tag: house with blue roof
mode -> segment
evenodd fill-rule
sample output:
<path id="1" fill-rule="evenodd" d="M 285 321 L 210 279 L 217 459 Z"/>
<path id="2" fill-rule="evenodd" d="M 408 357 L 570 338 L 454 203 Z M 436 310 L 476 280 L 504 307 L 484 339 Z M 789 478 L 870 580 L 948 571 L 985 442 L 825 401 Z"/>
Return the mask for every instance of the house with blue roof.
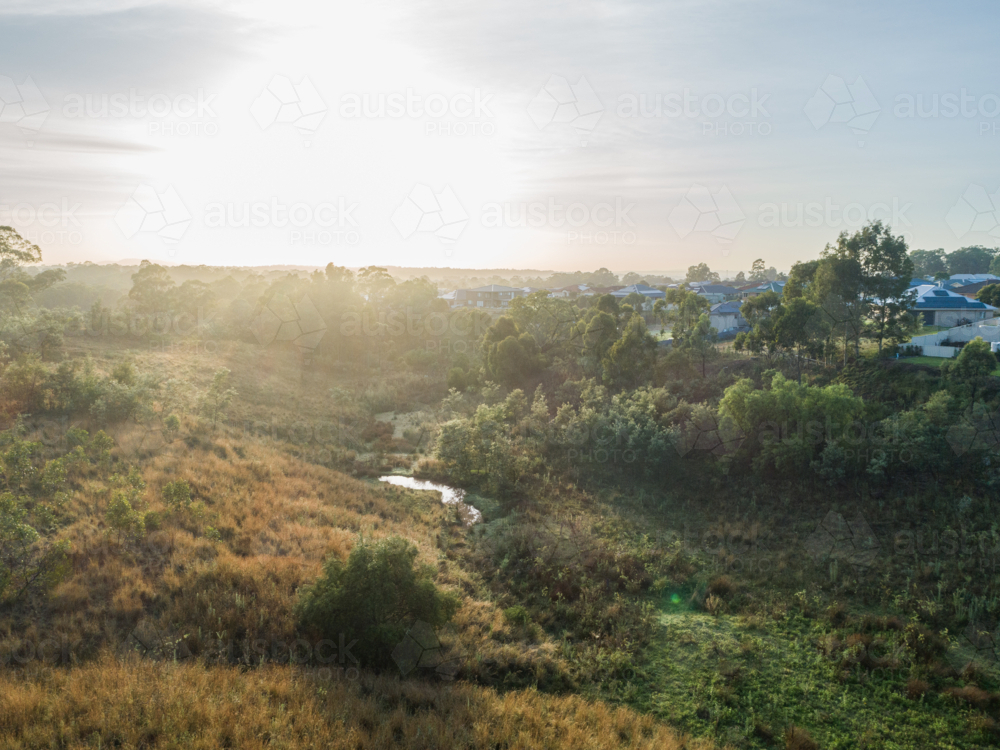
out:
<path id="1" fill-rule="evenodd" d="M 706 298 L 712 304 L 716 304 L 733 298 L 738 294 L 738 290 L 731 286 L 719 284 L 704 284 L 695 289 L 696 293 Z"/>
<path id="2" fill-rule="evenodd" d="M 741 313 L 741 301 L 731 300 L 711 305 L 709 313 L 711 326 L 715 328 L 720 334 L 733 333 L 739 330 L 749 330 L 749 325 Z"/>
<path id="3" fill-rule="evenodd" d="M 978 300 L 968 298 L 948 289 L 933 285 L 922 285 L 914 288 L 916 293 L 912 310 L 921 316 L 925 325 L 954 327 L 993 318 L 998 309 Z"/>
<path id="4" fill-rule="evenodd" d="M 785 281 L 770 281 L 751 288 L 744 287 L 739 291 L 739 295 L 742 299 L 746 299 L 760 295 L 769 291 L 773 292 L 780 297 L 782 296 L 784 287 L 786 283 Z"/>

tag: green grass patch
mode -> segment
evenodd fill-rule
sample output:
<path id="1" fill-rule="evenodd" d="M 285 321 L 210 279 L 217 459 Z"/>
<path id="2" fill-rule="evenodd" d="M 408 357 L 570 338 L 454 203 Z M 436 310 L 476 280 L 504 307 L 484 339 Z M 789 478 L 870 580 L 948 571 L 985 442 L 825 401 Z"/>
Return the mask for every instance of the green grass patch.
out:
<path id="1" fill-rule="evenodd" d="M 940 367 L 944 362 L 949 361 L 949 358 L 945 358 L 922 356 L 915 356 L 913 357 L 900 358 L 900 361 L 904 361 L 908 363 L 924 365 L 935 367 Z M 1000 376 L 1000 364 L 991 374 L 995 376 Z"/>
<path id="2" fill-rule="evenodd" d="M 988 719 L 951 697 L 932 690 L 917 698 L 907 696 L 907 682 L 922 670 L 906 647 L 904 631 L 877 634 L 870 645 L 845 647 L 846 636 L 827 622 L 793 614 L 782 620 L 707 614 L 693 610 L 682 596 L 678 602 L 667 601 L 659 615 L 659 630 L 648 652 L 651 660 L 637 671 L 633 685 L 624 687 L 619 694 L 626 702 L 696 736 L 710 736 L 739 748 L 767 748 L 781 745 L 786 728 L 794 725 L 805 729 L 822 748 L 975 748 L 996 745 Z M 890 666 L 873 669 L 863 666 L 868 652 Z"/>

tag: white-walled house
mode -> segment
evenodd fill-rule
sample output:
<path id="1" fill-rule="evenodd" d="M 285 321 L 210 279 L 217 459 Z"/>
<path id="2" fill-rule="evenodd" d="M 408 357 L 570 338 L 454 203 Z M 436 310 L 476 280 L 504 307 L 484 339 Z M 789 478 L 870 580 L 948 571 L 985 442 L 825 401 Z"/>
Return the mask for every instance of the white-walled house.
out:
<path id="1" fill-rule="evenodd" d="M 912 310 L 921 316 L 925 325 L 953 327 L 993 318 L 998 309 L 980 301 L 966 297 L 951 290 L 936 286 L 927 285 L 916 287 L 916 296 Z"/>
<path id="2" fill-rule="evenodd" d="M 721 332 L 736 328 L 748 326 L 747 322 L 740 312 L 741 302 L 735 301 L 731 301 L 721 302 L 711 306 L 709 312 L 711 326 Z"/>

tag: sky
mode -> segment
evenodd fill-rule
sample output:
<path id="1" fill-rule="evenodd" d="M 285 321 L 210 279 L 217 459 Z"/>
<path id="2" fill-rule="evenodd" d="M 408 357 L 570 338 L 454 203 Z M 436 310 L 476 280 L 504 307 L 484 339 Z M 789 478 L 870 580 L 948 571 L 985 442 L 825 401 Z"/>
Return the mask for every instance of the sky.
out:
<path id="1" fill-rule="evenodd" d="M 816 256 L 840 234 L 879 218 L 916 249 L 1000 244 L 1000 82 L 997 78 L 999 6 L 994 3 L 617 1 L 343 2 L 136 2 L 128 0 L 2 0 L 0 9 L 0 220 L 40 246 L 46 263 L 147 259 L 170 264 L 408 266 L 677 272 L 702 261 L 719 271 L 748 270 L 756 257 L 780 269 Z"/>

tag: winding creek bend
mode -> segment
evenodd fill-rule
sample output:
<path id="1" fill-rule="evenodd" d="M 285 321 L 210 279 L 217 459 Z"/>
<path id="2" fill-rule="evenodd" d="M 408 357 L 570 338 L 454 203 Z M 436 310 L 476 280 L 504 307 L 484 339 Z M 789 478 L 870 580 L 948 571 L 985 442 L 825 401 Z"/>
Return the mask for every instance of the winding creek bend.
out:
<path id="1" fill-rule="evenodd" d="M 435 491 L 441 493 L 443 504 L 456 505 L 467 519 L 467 525 L 471 526 L 483 520 L 481 512 L 474 507 L 464 502 L 466 491 L 445 485 L 416 479 L 408 476 L 392 475 L 379 477 L 379 481 L 410 489 Z"/>

